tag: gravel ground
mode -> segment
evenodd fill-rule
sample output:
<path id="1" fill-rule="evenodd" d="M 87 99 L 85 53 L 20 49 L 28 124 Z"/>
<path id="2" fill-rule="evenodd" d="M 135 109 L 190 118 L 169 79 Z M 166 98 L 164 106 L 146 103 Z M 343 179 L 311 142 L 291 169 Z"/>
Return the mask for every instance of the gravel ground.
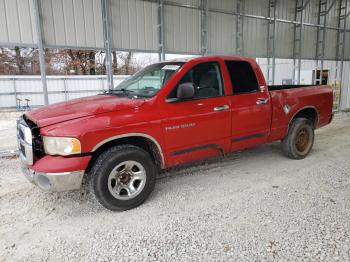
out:
<path id="1" fill-rule="evenodd" d="M 314 149 L 307 159 L 296 161 L 285 158 L 280 151 L 279 142 L 233 154 L 221 160 L 217 160 L 204 164 L 174 170 L 163 174 L 165 178 L 159 179 L 154 192 L 145 204 L 130 211 L 115 213 L 105 210 L 93 201 L 85 190 L 65 193 L 45 193 L 27 182 L 20 173 L 18 159 L 0 159 L 0 261 L 138 261 L 142 260 L 153 261 L 302 261 L 350 261 L 350 113 L 337 116 L 331 125 L 317 131 Z"/>
<path id="2" fill-rule="evenodd" d="M 16 134 L 16 120 L 23 112 L 22 113 L 16 112 L 0 112 L 0 151 L 12 149 L 17 147 Z"/>

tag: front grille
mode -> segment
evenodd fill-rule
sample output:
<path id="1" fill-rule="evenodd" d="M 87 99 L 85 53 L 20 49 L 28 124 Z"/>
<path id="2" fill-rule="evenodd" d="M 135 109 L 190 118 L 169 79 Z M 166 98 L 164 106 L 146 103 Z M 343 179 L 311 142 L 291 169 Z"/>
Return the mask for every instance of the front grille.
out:
<path id="1" fill-rule="evenodd" d="M 24 145 L 20 144 L 20 151 L 23 155 L 25 158 L 25 149 Z"/>
<path id="2" fill-rule="evenodd" d="M 18 132 L 20 138 L 24 140 L 24 134 L 22 130 L 23 129 L 19 129 Z"/>
<path id="3" fill-rule="evenodd" d="M 22 161 L 23 162 L 28 165 L 32 165 L 33 163 L 33 156 L 32 137 L 32 133 L 31 129 L 24 120 L 23 118 L 22 118 L 17 121 L 17 136 L 19 147 L 19 151 L 20 157 Z"/>
<path id="4" fill-rule="evenodd" d="M 34 161 L 41 158 L 45 155 L 44 150 L 42 137 L 41 136 L 39 127 L 32 121 L 28 119 L 24 119 L 31 130 L 32 134 L 32 144 L 34 157 Z"/>

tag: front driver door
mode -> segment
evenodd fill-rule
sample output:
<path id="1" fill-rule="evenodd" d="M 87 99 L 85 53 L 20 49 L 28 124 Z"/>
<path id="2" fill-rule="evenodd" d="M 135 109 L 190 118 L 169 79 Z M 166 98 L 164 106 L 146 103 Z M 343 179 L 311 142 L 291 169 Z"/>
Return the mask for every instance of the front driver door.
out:
<path id="1" fill-rule="evenodd" d="M 231 128 L 230 109 L 229 100 L 225 95 L 219 62 L 205 62 L 192 67 L 184 76 L 168 96 L 162 107 L 161 113 L 163 130 L 167 149 L 167 156 L 168 160 L 171 165 L 220 154 L 221 152 L 229 150 L 230 142 Z M 179 84 L 189 82 L 193 83 L 195 90 L 195 94 L 192 99 L 184 101 L 176 101 L 177 88 Z"/>

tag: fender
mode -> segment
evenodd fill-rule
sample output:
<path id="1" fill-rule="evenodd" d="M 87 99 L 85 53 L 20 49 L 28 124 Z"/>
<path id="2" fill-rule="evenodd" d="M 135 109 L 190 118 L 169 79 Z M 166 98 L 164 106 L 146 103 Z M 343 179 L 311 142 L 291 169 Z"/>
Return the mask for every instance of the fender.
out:
<path id="1" fill-rule="evenodd" d="M 305 106 L 301 108 L 293 114 L 293 115 L 289 121 L 288 126 L 288 128 L 287 133 L 290 127 L 291 123 L 297 114 L 301 112 L 302 110 L 309 109 L 314 109 L 316 113 L 314 127 L 315 125 L 315 129 L 317 128 L 319 120 L 319 113 L 318 109 L 314 106 L 311 105 Z"/>
<path id="2" fill-rule="evenodd" d="M 165 165 L 165 164 L 163 152 L 161 147 L 157 140 L 153 137 L 147 134 L 143 133 L 126 133 L 124 134 L 113 136 L 101 141 L 93 147 L 92 151 L 90 152 L 95 152 L 97 149 L 103 145 L 108 142 L 122 138 L 133 137 L 143 137 L 148 139 L 152 141 L 157 147 L 161 157 L 161 165 L 163 169 Z"/>

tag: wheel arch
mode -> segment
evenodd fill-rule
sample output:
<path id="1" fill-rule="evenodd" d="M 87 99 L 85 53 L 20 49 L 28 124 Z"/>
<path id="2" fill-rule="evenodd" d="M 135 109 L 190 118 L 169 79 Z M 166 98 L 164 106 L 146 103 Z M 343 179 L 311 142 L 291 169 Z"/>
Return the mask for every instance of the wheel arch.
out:
<path id="1" fill-rule="evenodd" d="M 91 151 L 92 155 L 88 169 L 90 169 L 94 162 L 100 154 L 109 148 L 118 145 L 128 144 L 140 147 L 149 153 L 154 160 L 158 168 L 161 169 L 165 167 L 165 162 L 163 152 L 161 147 L 157 140 L 153 137 L 147 134 L 141 133 L 127 133 L 129 134 L 124 134 L 110 137 L 102 141 L 95 145 Z"/>
<path id="2" fill-rule="evenodd" d="M 290 126 L 294 119 L 302 117 L 310 120 L 313 124 L 314 128 L 316 128 L 318 124 L 319 118 L 319 113 L 316 107 L 310 105 L 301 108 L 297 111 L 294 114 L 290 120 L 288 126 L 288 131 L 290 127 Z"/>

